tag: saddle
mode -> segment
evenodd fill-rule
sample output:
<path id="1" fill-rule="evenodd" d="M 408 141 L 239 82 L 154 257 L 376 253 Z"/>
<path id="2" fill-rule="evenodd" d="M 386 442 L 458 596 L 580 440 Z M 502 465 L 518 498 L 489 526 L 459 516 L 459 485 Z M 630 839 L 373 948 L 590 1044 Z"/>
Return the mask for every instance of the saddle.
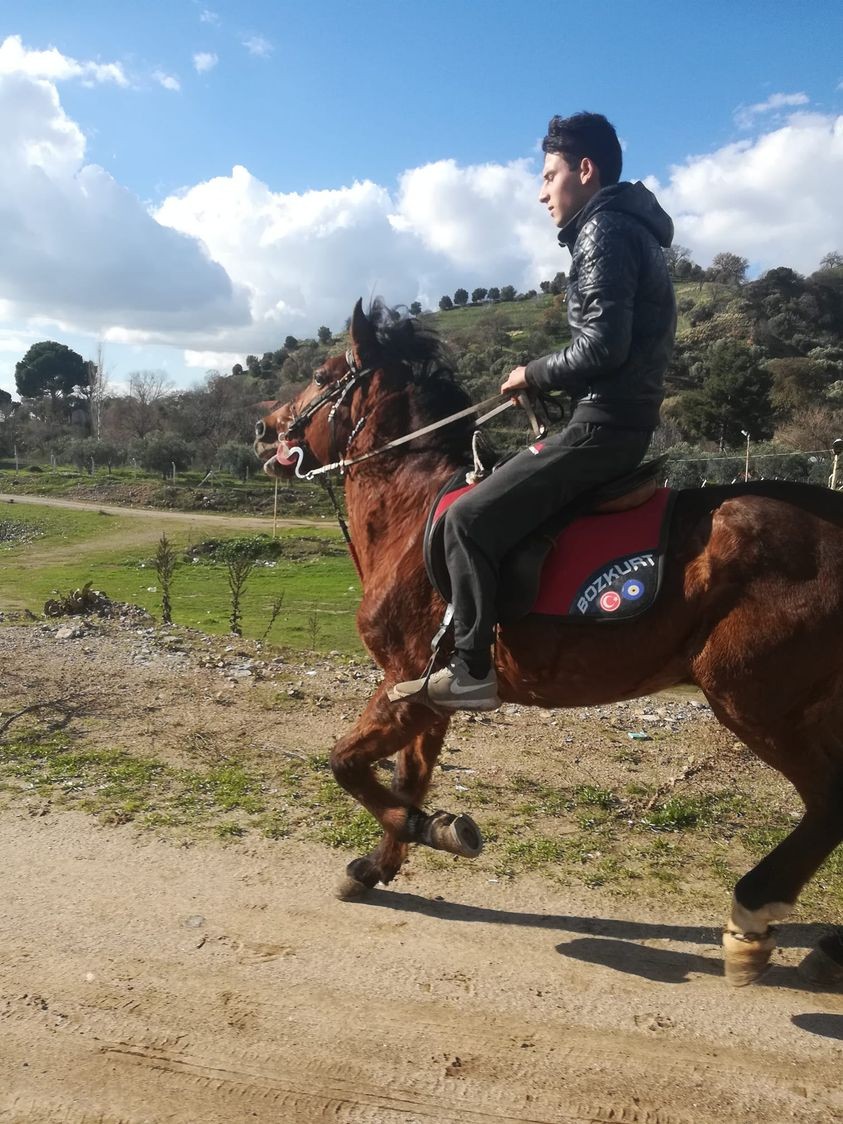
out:
<path id="1" fill-rule="evenodd" d="M 668 457 L 664 456 L 641 464 L 636 470 L 580 495 L 519 544 L 502 562 L 497 617 L 504 626 L 532 613 L 572 618 L 620 619 L 637 616 L 652 604 L 660 587 L 662 564 L 675 492 L 658 484 Z M 447 602 L 451 599 L 450 583 L 444 556 L 444 516 L 449 507 L 491 471 L 494 451 L 475 444 L 475 473 L 457 472 L 445 485 L 431 507 L 424 534 L 424 559 L 430 581 Z"/>

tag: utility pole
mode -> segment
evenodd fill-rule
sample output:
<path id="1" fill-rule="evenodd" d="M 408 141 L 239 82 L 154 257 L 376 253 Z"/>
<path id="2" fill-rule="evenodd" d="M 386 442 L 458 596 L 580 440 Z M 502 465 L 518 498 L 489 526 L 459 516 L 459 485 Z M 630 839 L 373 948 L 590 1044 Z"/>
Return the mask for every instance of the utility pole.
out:
<path id="1" fill-rule="evenodd" d="M 744 474 L 745 481 L 748 481 L 749 475 L 750 444 L 750 433 L 742 428 L 741 432 L 746 438 L 745 476 Z"/>

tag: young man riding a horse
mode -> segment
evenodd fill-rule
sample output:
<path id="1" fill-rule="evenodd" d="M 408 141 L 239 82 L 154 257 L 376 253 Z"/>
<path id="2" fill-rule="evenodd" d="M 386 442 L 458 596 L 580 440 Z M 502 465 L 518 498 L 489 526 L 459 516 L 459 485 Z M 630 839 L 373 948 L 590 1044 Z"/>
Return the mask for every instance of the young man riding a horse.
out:
<path id="1" fill-rule="evenodd" d="M 568 118 L 552 117 L 543 145 L 545 159 L 539 201 L 546 206 L 560 232 L 557 238 L 571 253 L 567 304 L 572 343 L 559 352 L 539 358 L 512 370 L 500 388 L 503 394 L 524 391 L 567 394 L 575 405 L 568 425 L 559 433 L 518 453 L 450 507 L 445 518 L 444 541 L 454 609 L 455 654 L 447 666 L 429 676 L 426 696 L 439 709 L 495 710 L 500 704 L 491 654 L 496 620 L 495 607 L 501 561 L 509 551 L 562 507 L 583 493 L 632 470 L 642 462 L 658 421 L 665 374 L 672 352 L 676 320 L 674 292 L 662 251 L 672 241 L 673 223 L 643 183 L 619 182 L 623 155 L 614 127 L 600 114 L 580 113 Z M 407 699 L 424 689 L 424 679 L 397 684 L 391 697 Z"/>

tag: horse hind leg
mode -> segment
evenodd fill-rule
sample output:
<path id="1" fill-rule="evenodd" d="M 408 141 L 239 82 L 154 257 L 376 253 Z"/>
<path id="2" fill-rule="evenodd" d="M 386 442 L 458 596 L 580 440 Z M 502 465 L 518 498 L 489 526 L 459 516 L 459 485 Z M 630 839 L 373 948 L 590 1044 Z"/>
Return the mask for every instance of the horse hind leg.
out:
<path id="1" fill-rule="evenodd" d="M 797 788 L 805 804 L 802 820 L 784 840 L 736 885 L 730 917 L 724 930 L 723 945 L 727 981 L 737 987 L 754 982 L 765 972 L 775 945 L 774 925 L 790 914 L 803 887 L 843 839 L 843 761 L 836 750 L 831 754 L 815 742 L 809 748 L 803 747 L 786 760 L 771 760 Z M 843 942 L 838 938 L 826 940 L 801 965 L 801 975 L 813 983 L 843 984 Z"/>

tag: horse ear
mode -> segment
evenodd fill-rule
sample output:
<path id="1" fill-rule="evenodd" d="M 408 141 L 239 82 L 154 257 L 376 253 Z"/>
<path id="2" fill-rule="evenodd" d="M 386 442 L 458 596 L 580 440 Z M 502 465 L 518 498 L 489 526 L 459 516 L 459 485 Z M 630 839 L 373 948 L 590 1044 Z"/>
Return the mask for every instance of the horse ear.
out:
<path id="1" fill-rule="evenodd" d="M 356 303 L 353 310 L 350 327 L 350 336 L 353 350 L 359 364 L 364 367 L 367 362 L 367 357 L 371 357 L 377 345 L 377 341 L 374 329 L 370 320 L 363 311 L 362 297 Z"/>

